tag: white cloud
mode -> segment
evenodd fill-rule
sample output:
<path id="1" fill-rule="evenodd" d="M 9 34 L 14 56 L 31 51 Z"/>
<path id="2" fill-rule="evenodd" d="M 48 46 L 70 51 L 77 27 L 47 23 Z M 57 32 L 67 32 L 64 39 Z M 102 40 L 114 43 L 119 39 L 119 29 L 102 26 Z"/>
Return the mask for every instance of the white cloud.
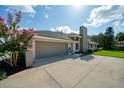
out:
<path id="1" fill-rule="evenodd" d="M 123 14 L 124 6 L 116 6 L 118 5 L 113 6 L 109 6 L 103 5 L 105 6 L 102 6 L 95 8 L 91 11 L 90 16 L 88 19 L 88 23 L 84 23 L 85 26 L 90 26 L 97 27 L 102 25 L 106 23 L 113 22 L 113 21 L 122 20 L 123 18 Z"/>
<path id="2" fill-rule="evenodd" d="M 46 19 L 50 18 L 49 17 L 48 10 L 49 10 L 53 9 L 49 6 L 47 5 L 45 5 L 41 7 L 45 8 L 43 14 Z"/>
<path id="3" fill-rule="evenodd" d="M 28 13 L 30 15 L 28 16 L 34 17 L 34 16 L 36 12 L 34 9 L 35 6 L 27 5 L 20 5 L 16 6 L 18 5 L 14 5 L 12 6 L 8 6 L 10 7 L 6 10 L 10 10 L 10 9 L 23 12 L 24 13 Z"/>
<path id="4" fill-rule="evenodd" d="M 52 28 L 49 29 L 52 31 L 56 31 L 56 29 L 52 27 Z"/>
<path id="5" fill-rule="evenodd" d="M 53 28 L 53 27 L 49 29 L 52 31 L 62 31 L 64 33 L 77 33 L 78 35 L 79 31 L 78 30 L 76 31 L 72 30 L 69 26 L 61 26 L 57 27 Z"/>
<path id="6" fill-rule="evenodd" d="M 47 20 L 49 16 L 48 15 L 48 14 L 44 14 L 44 16 Z"/>
<path id="7" fill-rule="evenodd" d="M 113 23 L 113 26 L 115 30 L 118 30 L 122 28 L 124 29 L 124 22 L 122 21 L 117 21 Z"/>
<path id="8" fill-rule="evenodd" d="M 44 17 L 47 19 L 48 19 L 49 15 L 47 14 L 49 13 L 43 12 Z"/>
<path id="9" fill-rule="evenodd" d="M 47 10 L 51 10 L 52 8 L 50 6 L 46 5 L 44 6 Z"/>

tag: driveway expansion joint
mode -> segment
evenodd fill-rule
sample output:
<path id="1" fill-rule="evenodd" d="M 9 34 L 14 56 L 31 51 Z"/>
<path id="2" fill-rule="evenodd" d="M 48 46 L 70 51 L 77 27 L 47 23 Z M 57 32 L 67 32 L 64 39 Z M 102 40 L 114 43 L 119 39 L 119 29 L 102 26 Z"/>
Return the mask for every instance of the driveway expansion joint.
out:
<path id="1" fill-rule="evenodd" d="M 98 62 L 91 70 L 78 81 L 72 88 L 76 87 L 82 80 L 86 77 L 93 71 L 94 71 L 94 69 L 102 62 Z"/>
<path id="2" fill-rule="evenodd" d="M 62 85 L 58 84 L 60 83 L 55 79 L 54 78 L 44 67 L 43 69 L 54 81 L 62 88 L 63 88 Z"/>

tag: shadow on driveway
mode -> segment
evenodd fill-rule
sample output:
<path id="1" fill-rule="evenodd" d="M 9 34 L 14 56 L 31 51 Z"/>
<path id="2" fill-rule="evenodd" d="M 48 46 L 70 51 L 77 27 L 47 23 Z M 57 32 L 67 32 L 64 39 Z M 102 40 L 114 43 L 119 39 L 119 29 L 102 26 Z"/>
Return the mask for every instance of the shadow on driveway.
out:
<path id="1" fill-rule="evenodd" d="M 74 60 L 80 57 L 72 55 L 62 55 L 60 56 L 51 57 L 47 58 L 43 58 L 35 60 L 34 65 L 34 67 L 40 66 L 48 64 L 54 63 L 68 59 L 74 59 Z"/>
<path id="2" fill-rule="evenodd" d="M 86 55 L 79 58 L 82 60 L 89 61 L 93 59 L 95 57 L 91 55 Z"/>
<path id="3" fill-rule="evenodd" d="M 64 60 L 71 59 L 75 60 L 79 58 L 82 60 L 89 61 L 93 59 L 94 57 L 91 55 L 82 56 L 76 55 L 62 55 L 60 56 L 52 57 L 46 58 L 38 59 L 35 61 L 33 66 L 36 67 L 49 64 L 54 63 L 56 63 Z"/>

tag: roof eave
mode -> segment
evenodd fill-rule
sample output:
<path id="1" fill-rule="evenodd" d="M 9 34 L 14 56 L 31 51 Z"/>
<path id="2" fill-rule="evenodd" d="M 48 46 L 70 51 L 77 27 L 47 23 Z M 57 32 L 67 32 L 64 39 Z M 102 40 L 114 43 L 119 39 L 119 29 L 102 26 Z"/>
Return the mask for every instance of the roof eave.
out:
<path id="1" fill-rule="evenodd" d="M 80 43 L 77 41 L 69 40 L 56 38 L 47 37 L 41 36 L 33 36 L 33 39 L 39 41 L 54 42 L 58 42 L 67 43 Z"/>

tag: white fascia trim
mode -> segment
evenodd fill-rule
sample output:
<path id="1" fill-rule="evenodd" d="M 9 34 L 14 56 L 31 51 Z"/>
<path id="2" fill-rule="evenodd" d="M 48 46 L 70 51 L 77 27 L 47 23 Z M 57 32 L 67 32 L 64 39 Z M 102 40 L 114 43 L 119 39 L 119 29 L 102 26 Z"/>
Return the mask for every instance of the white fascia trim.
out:
<path id="1" fill-rule="evenodd" d="M 62 43 L 60 42 L 65 43 L 80 43 L 78 41 L 68 40 L 55 38 L 48 37 L 40 36 L 33 36 L 33 39 L 37 41 L 41 41 L 52 42 L 59 42 Z"/>

